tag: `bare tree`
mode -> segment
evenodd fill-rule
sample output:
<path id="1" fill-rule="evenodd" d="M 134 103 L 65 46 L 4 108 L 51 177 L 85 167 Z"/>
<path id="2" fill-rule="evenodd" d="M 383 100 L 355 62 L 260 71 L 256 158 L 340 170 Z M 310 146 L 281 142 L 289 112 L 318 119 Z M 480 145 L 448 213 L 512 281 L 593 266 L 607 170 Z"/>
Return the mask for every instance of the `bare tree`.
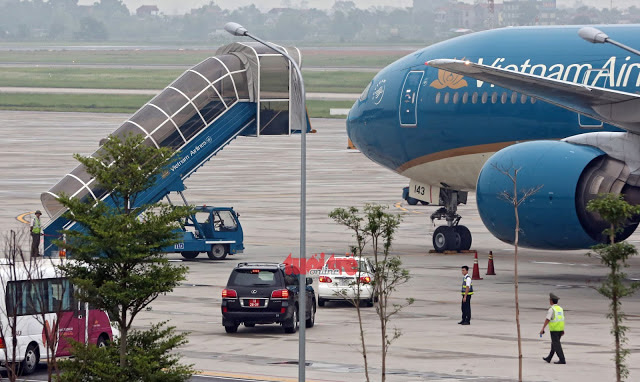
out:
<path id="1" fill-rule="evenodd" d="M 519 381 L 522 382 L 522 361 L 523 357 L 522 353 L 521 334 L 520 320 L 519 316 L 518 269 L 518 244 L 520 228 L 518 209 L 521 204 L 531 196 L 538 192 L 543 186 L 542 184 L 532 188 L 520 190 L 520 195 L 518 194 L 517 183 L 518 174 L 521 169 L 512 167 L 506 168 L 500 167 L 494 164 L 493 167 L 510 179 L 513 185 L 512 194 L 507 189 L 499 193 L 498 197 L 506 201 L 514 207 L 515 221 L 514 236 L 514 281 L 515 303 L 515 313 L 517 330 L 518 348 L 519 376 Z"/>
<path id="2" fill-rule="evenodd" d="M 59 334 L 61 320 L 69 320 L 72 316 L 63 314 L 63 305 L 65 296 L 70 297 L 71 290 L 69 280 L 65 280 L 62 271 L 57 266 L 64 263 L 64 259 L 60 259 L 56 265 L 52 259 L 32 259 L 28 262 L 23 262 L 25 275 L 32 289 L 38 291 L 33 296 L 32 305 L 32 311 L 36 312 L 35 318 L 43 327 L 42 339 L 46 352 L 48 382 L 52 381 L 54 374 L 59 378 L 60 372 L 58 365 L 57 353 L 59 346 L 70 346 L 67 342 L 62 343 Z M 43 281 L 52 278 L 56 281 Z M 63 327 L 69 326 L 63 323 Z"/>
<path id="3" fill-rule="evenodd" d="M 13 230 L 3 234 L 4 250 L 3 262 L 0 269 L 0 291 L 3 296 L 11 296 L 5 301 L 20 301 L 22 298 L 22 290 L 8 290 L 9 283 L 18 279 L 18 272 L 16 268 L 16 264 L 25 260 L 25 253 L 21 243 L 25 242 L 26 235 L 24 230 Z M 4 357 L 8 380 L 12 382 L 16 381 L 20 372 L 20 365 L 16 363 L 18 356 L 17 352 L 18 318 L 17 304 L 6 304 L 0 304 L 2 308 L 0 312 L 0 338 L 4 345 L 2 349 Z"/>
<path id="4" fill-rule="evenodd" d="M 1 293 L 6 304 L 0 304 L 3 308 L 0 314 L 0 337 L 5 344 L 4 352 L 7 363 L 8 379 L 14 382 L 20 373 L 33 371 L 40 357 L 40 347 L 27 347 L 27 353 L 24 360 L 19 363 L 15 361 L 23 355 L 18 353 L 19 348 L 18 341 L 20 321 L 22 316 L 34 317 L 43 328 L 42 335 L 43 344 L 46 350 L 45 354 L 47 363 L 48 381 L 51 382 L 53 375 L 60 375 L 57 360 L 56 353 L 59 342 L 59 320 L 62 310 L 62 296 L 67 292 L 67 283 L 62 281 L 62 272 L 51 259 L 33 258 L 23 251 L 21 244 L 27 236 L 23 230 L 13 230 L 3 236 L 4 246 L 4 257 L 0 275 Z M 49 284 L 52 278 L 60 280 L 58 287 L 49 289 Z"/>

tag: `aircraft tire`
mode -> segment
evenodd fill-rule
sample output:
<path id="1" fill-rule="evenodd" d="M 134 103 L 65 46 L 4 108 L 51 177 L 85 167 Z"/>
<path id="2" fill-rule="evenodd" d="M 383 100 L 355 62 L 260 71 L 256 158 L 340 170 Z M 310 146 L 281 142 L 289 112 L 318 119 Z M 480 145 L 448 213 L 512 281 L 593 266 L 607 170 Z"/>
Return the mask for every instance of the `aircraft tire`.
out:
<path id="1" fill-rule="evenodd" d="M 432 241 L 434 247 L 437 252 L 442 252 L 448 250 L 457 250 L 456 245 L 456 233 L 452 227 L 446 226 L 438 226 L 434 232 Z"/>
<path id="2" fill-rule="evenodd" d="M 459 238 L 460 247 L 459 245 L 459 250 L 468 250 L 471 248 L 472 240 L 472 236 L 469 229 L 465 226 L 455 226 L 454 228 L 456 232 L 460 239 Z"/>

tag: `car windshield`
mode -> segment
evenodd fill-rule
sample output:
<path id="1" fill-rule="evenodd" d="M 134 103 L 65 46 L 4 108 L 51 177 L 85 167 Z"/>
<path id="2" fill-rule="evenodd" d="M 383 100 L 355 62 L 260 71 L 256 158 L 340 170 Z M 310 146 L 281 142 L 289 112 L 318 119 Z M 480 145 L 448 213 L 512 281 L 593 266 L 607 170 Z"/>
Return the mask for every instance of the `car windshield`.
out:
<path id="1" fill-rule="evenodd" d="M 276 270 L 250 269 L 237 269 L 231 275 L 228 284 L 235 286 L 269 286 L 276 285 Z"/>
<path id="2" fill-rule="evenodd" d="M 369 268 L 367 267 L 367 263 L 365 259 L 347 258 L 334 258 L 328 260 L 325 264 L 325 269 L 336 270 L 341 273 L 351 274 L 352 275 L 356 273 L 356 271 L 361 272 L 369 272 Z"/>

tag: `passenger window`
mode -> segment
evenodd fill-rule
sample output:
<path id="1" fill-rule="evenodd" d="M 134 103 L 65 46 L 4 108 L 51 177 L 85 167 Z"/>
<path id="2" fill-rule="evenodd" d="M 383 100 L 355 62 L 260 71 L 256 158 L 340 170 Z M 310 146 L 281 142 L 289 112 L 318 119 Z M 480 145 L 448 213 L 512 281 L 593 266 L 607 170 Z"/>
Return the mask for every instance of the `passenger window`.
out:
<path id="1" fill-rule="evenodd" d="M 493 92 L 491 98 L 492 105 L 493 104 L 495 104 L 497 102 L 498 96 L 497 92 Z"/>
<path id="2" fill-rule="evenodd" d="M 445 93 L 444 98 L 444 104 L 448 104 L 449 102 L 449 93 Z"/>
<path id="3" fill-rule="evenodd" d="M 485 91 L 482 95 L 482 104 L 486 104 L 486 103 L 488 99 L 488 93 L 486 92 Z"/>
<path id="4" fill-rule="evenodd" d="M 501 98 L 501 102 L 502 104 L 506 104 L 508 97 L 507 93 L 505 92 L 503 92 Z"/>
<path id="5" fill-rule="evenodd" d="M 522 93 L 521 99 L 521 103 L 524 104 L 525 104 L 527 100 L 527 96 L 523 94 Z"/>
<path id="6" fill-rule="evenodd" d="M 537 101 L 537 99 L 532 97 L 531 98 L 531 104 L 535 104 Z"/>
<path id="7" fill-rule="evenodd" d="M 474 92 L 472 98 L 472 103 L 475 104 L 477 103 L 478 99 L 478 93 L 476 92 Z"/>
<path id="8" fill-rule="evenodd" d="M 518 94 L 519 93 L 513 92 L 511 96 L 511 103 L 514 104 L 517 102 Z"/>
<path id="9" fill-rule="evenodd" d="M 459 97 L 459 93 L 455 93 L 453 96 L 453 103 L 456 104 L 458 103 Z"/>
<path id="10" fill-rule="evenodd" d="M 468 100 L 468 94 L 469 93 L 465 92 L 462 97 L 462 102 L 463 104 L 467 104 Z"/>
<path id="11" fill-rule="evenodd" d="M 439 91 L 436 95 L 435 99 L 435 103 L 438 104 L 440 103 L 441 94 Z"/>

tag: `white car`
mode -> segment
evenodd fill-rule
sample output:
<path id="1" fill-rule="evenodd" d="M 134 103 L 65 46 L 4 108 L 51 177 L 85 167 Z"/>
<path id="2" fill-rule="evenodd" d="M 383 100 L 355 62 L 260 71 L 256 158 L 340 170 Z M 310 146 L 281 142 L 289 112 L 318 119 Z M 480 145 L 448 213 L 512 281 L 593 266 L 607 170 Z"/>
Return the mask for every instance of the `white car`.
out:
<path id="1" fill-rule="evenodd" d="M 372 263 L 368 258 L 362 257 L 345 256 L 337 257 L 332 256 L 329 260 L 326 261 L 319 273 L 318 305 L 322 307 L 326 301 L 354 301 L 357 297 L 357 288 L 359 279 L 360 291 L 359 300 L 366 302 L 367 306 L 373 306 L 374 302 L 374 295 L 372 282 L 374 278 L 374 268 Z"/>

